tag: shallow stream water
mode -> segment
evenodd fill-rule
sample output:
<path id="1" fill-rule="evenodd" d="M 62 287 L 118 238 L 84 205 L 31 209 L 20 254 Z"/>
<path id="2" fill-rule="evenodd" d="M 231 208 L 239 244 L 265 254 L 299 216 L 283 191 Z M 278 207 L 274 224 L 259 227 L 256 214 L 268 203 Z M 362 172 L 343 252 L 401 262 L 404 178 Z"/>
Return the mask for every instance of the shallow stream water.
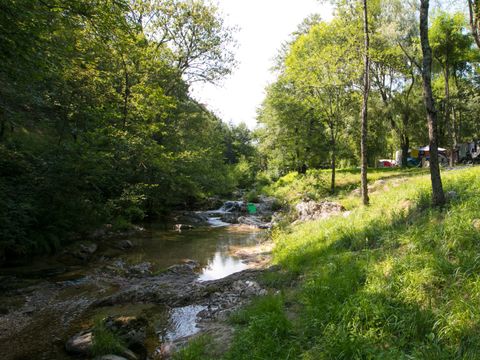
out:
<path id="1" fill-rule="evenodd" d="M 63 350 L 64 344 L 68 337 L 80 329 L 91 326 L 94 317 L 111 315 L 128 316 L 146 316 L 152 321 L 156 334 L 151 341 L 155 342 L 155 338 L 171 341 L 196 332 L 195 318 L 197 313 L 202 310 L 201 306 L 188 306 L 170 309 L 163 306 L 148 304 L 135 304 L 109 307 L 79 315 L 83 304 L 90 303 L 98 297 L 113 294 L 118 290 L 117 286 L 101 281 L 89 281 L 91 275 L 107 263 L 119 262 L 129 264 L 150 263 L 152 273 L 159 272 L 173 265 L 181 263 L 188 259 L 197 261 L 199 265 L 198 281 L 218 279 L 249 267 L 231 254 L 232 249 L 236 249 L 257 244 L 263 235 L 258 230 L 235 226 L 228 226 L 217 219 L 211 219 L 211 226 L 178 232 L 161 224 L 148 225 L 145 232 L 128 238 L 134 245 L 130 250 L 120 250 L 115 248 L 116 239 L 105 240 L 98 243 L 99 247 L 92 261 L 84 264 L 73 265 L 62 263 L 58 257 L 39 259 L 22 266 L 0 269 L 0 359 L 69 359 Z M 151 344 L 152 348 L 159 344 Z"/>

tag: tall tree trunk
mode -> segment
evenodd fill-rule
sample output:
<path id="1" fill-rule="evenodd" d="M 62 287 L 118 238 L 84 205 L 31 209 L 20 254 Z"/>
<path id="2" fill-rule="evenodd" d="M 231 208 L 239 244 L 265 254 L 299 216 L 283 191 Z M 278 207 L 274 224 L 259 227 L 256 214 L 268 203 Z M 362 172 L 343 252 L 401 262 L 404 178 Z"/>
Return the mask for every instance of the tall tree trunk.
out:
<path id="1" fill-rule="evenodd" d="M 432 50 L 429 43 L 428 32 L 428 24 L 429 0 L 421 0 L 420 17 L 420 34 L 423 57 L 422 77 L 423 79 L 423 91 L 424 101 L 427 113 L 427 118 L 429 135 L 430 159 L 430 169 L 432 188 L 432 201 L 434 206 L 442 206 L 445 202 L 445 197 L 442 184 L 439 165 L 438 156 L 437 112 L 432 91 L 431 82 Z"/>
<path id="2" fill-rule="evenodd" d="M 331 194 L 335 194 L 335 190 L 336 162 L 336 146 L 335 133 L 333 125 L 330 125 L 331 145 Z"/>
<path id="3" fill-rule="evenodd" d="M 469 13 L 469 17 L 472 34 L 477 45 L 480 49 L 480 0 L 468 0 Z"/>
<path id="4" fill-rule="evenodd" d="M 454 158 L 455 136 L 454 125 L 450 119 L 451 115 L 450 98 L 450 88 L 449 84 L 450 78 L 450 70 L 448 60 L 445 64 L 444 74 L 445 82 L 445 123 L 447 127 L 450 131 L 450 135 L 452 140 L 450 145 L 450 157 L 449 161 L 452 168 L 454 164 Z"/>
<path id="5" fill-rule="evenodd" d="M 368 205 L 369 203 L 367 177 L 367 165 L 368 167 L 367 151 L 368 109 L 368 98 L 370 85 L 369 72 L 369 45 L 368 22 L 367 0 L 363 0 L 364 24 L 364 52 L 365 50 L 364 59 L 364 80 L 362 116 L 361 133 L 361 178 L 362 200 L 364 205 Z"/>
<path id="6" fill-rule="evenodd" d="M 458 128 L 457 121 L 456 112 L 454 108 L 452 110 L 452 151 L 451 156 L 452 160 L 451 161 L 453 165 L 455 161 L 458 161 L 458 157 L 456 156 L 457 140 L 457 133 L 458 135 L 457 128 Z"/>
<path id="7" fill-rule="evenodd" d="M 402 165 L 401 163 L 402 168 L 406 168 L 408 164 L 408 157 L 409 143 L 409 139 L 408 135 L 405 135 L 405 134 L 401 136 L 401 143 L 400 145 L 402 153 L 402 160 L 401 158 L 402 163 Z"/>
<path id="8" fill-rule="evenodd" d="M 127 123 L 128 113 L 128 109 L 130 94 L 130 85 L 128 68 L 125 60 L 122 54 L 122 59 L 124 70 L 124 77 L 125 87 L 123 96 L 124 100 L 123 109 L 122 123 L 123 130 L 125 130 Z"/>

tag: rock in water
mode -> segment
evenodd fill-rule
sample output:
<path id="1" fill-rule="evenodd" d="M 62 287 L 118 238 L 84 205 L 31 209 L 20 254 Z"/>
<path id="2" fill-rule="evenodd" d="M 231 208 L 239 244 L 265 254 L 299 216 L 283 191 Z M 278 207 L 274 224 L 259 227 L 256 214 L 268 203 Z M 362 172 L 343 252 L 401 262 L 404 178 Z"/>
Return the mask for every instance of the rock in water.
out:
<path id="1" fill-rule="evenodd" d="M 127 250 L 133 248 L 134 245 L 133 244 L 130 240 L 120 240 L 116 245 L 117 248 L 121 250 Z"/>
<path id="2" fill-rule="evenodd" d="M 91 354 L 93 346 L 93 335 L 91 331 L 87 330 L 88 331 L 83 331 L 71 337 L 66 343 L 65 348 L 68 353 L 73 354 L 87 356 Z"/>
<path id="3" fill-rule="evenodd" d="M 143 347 L 144 343 L 146 339 L 146 333 L 148 325 L 148 321 L 144 318 L 140 317 L 133 317 L 121 316 L 119 317 L 109 317 L 104 320 L 106 327 L 114 333 L 129 347 L 133 346 L 137 346 Z"/>
<path id="4" fill-rule="evenodd" d="M 98 249 L 98 245 L 94 243 L 88 242 L 80 242 L 72 245 L 66 248 L 63 253 L 69 257 L 69 258 L 73 258 L 82 261 L 88 261 Z"/>
<path id="5" fill-rule="evenodd" d="M 124 357 L 119 356 L 111 354 L 109 355 L 104 355 L 100 357 L 97 357 L 93 360 L 129 360 Z"/>
<path id="6" fill-rule="evenodd" d="M 242 216 L 238 218 L 238 223 L 262 229 L 267 229 L 271 227 L 271 223 L 267 223 L 262 221 L 259 217 L 255 216 Z"/>

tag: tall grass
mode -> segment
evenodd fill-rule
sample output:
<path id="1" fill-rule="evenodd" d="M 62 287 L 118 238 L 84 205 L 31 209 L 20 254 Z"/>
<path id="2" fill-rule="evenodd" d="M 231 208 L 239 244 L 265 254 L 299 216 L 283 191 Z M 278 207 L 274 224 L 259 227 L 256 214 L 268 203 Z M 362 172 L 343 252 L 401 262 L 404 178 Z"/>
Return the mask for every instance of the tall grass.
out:
<path id="1" fill-rule="evenodd" d="M 103 319 L 99 318 L 95 320 L 93 335 L 93 346 L 92 351 L 93 355 L 98 356 L 106 355 L 111 354 L 116 354 L 120 355 L 123 354 L 126 348 L 125 344 L 121 341 L 117 335 L 115 334 L 105 326 Z"/>
<path id="2" fill-rule="evenodd" d="M 241 328 L 226 359 L 480 359 L 480 231 L 475 228 L 473 220 L 480 217 L 480 169 L 474 168 L 443 173 L 446 191 L 456 191 L 457 195 L 443 210 L 430 208 L 430 189 L 428 176 L 419 175 L 402 182 L 393 180 L 387 183 L 386 190 L 372 193 L 370 207 L 356 207 L 349 216 L 302 224 L 274 233 L 275 248 L 275 261 L 297 278 L 296 286 L 283 285 L 282 296 L 275 296 L 264 299 L 265 303 L 248 308 L 240 317 Z"/>

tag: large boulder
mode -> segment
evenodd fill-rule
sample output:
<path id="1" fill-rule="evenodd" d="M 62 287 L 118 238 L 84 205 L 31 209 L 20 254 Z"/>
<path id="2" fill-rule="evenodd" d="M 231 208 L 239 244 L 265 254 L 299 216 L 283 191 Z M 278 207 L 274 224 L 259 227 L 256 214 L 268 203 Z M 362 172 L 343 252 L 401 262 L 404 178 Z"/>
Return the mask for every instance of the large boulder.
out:
<path id="1" fill-rule="evenodd" d="M 296 205 L 296 210 L 298 214 L 298 221 L 307 221 L 312 220 L 325 219 L 335 215 L 338 215 L 345 211 L 345 209 L 341 204 L 334 202 L 326 201 L 316 202 L 311 200 L 302 202 Z"/>

